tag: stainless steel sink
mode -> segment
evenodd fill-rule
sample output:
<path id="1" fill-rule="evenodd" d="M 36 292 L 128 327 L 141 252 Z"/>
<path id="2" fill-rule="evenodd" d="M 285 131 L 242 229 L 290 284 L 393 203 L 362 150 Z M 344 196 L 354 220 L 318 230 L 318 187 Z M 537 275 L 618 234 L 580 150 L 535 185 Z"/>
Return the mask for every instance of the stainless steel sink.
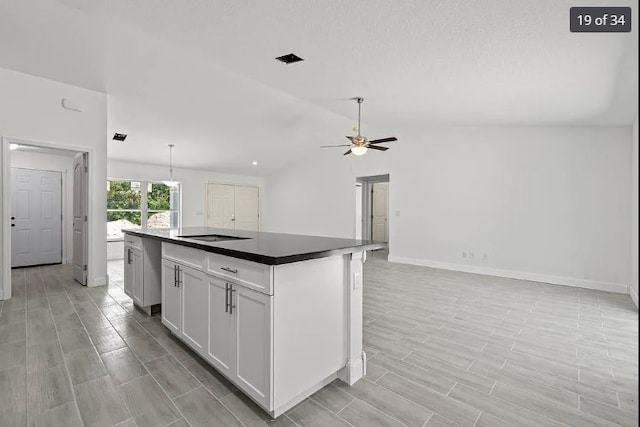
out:
<path id="1" fill-rule="evenodd" d="M 231 240 L 238 240 L 249 239 L 244 237 L 229 236 L 223 235 L 183 235 L 178 237 L 191 239 L 209 242 L 227 241 Z"/>

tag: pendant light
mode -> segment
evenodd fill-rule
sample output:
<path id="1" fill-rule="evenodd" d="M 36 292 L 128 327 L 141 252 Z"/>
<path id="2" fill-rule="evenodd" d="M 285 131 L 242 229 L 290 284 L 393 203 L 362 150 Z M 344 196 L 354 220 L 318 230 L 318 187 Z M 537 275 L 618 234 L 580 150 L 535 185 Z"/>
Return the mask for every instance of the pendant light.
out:
<path id="1" fill-rule="evenodd" d="M 161 182 L 165 185 L 169 187 L 175 187 L 179 185 L 179 181 L 174 181 L 173 178 L 172 156 L 172 152 L 174 145 L 174 144 L 169 144 L 170 152 L 170 170 L 169 168 L 170 175 L 169 180 L 163 181 Z"/>

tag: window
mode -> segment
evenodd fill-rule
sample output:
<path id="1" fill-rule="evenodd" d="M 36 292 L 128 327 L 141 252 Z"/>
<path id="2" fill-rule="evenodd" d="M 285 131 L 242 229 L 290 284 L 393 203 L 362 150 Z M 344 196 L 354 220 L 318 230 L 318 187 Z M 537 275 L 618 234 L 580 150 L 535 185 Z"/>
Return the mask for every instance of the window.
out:
<path id="1" fill-rule="evenodd" d="M 180 186 L 171 188 L 161 183 L 141 181 L 119 180 L 107 180 L 107 240 L 121 240 L 123 236 L 122 229 L 149 228 L 169 228 L 180 227 Z"/>

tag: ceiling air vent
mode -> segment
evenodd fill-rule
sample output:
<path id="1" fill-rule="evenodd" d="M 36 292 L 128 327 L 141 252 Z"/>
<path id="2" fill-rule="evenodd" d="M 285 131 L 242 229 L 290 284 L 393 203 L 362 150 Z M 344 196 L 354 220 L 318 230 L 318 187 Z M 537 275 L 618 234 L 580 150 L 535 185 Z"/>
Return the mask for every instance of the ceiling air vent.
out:
<path id="1" fill-rule="evenodd" d="M 275 58 L 277 60 L 286 64 L 290 64 L 300 62 L 304 60 L 304 59 L 292 53 Z"/>
<path id="2" fill-rule="evenodd" d="M 125 140 L 127 136 L 126 134 L 116 133 L 115 133 L 113 137 L 113 140 L 120 141 L 122 141 L 121 142 Z"/>

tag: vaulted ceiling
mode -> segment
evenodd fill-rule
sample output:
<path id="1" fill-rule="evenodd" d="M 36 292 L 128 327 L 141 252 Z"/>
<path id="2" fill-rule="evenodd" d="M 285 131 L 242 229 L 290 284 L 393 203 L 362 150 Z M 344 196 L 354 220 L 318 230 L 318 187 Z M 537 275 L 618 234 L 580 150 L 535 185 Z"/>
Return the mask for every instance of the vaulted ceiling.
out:
<path id="1" fill-rule="evenodd" d="M 0 66 L 109 94 L 109 132 L 129 133 L 126 144 L 109 143 L 109 158 L 164 164 L 169 154 L 166 144 L 175 143 L 175 165 L 263 175 L 299 158 L 316 154 L 320 144 L 341 144 L 356 122 L 357 108 L 351 97 L 363 95 L 363 132 L 371 137 L 402 134 L 426 126 L 461 125 L 541 126 L 548 125 L 630 125 L 638 110 L 638 33 L 596 34 L 570 33 L 568 13 L 573 1 L 555 0 L 417 0 L 400 2 L 385 0 L 279 0 L 244 2 L 234 0 L 3 0 L 0 4 Z M 286 66 L 273 58 L 293 51 L 306 61 Z M 621 0 L 614 5 L 637 7 L 634 0 Z M 584 0 L 579 5 L 603 6 L 602 1 Z"/>

